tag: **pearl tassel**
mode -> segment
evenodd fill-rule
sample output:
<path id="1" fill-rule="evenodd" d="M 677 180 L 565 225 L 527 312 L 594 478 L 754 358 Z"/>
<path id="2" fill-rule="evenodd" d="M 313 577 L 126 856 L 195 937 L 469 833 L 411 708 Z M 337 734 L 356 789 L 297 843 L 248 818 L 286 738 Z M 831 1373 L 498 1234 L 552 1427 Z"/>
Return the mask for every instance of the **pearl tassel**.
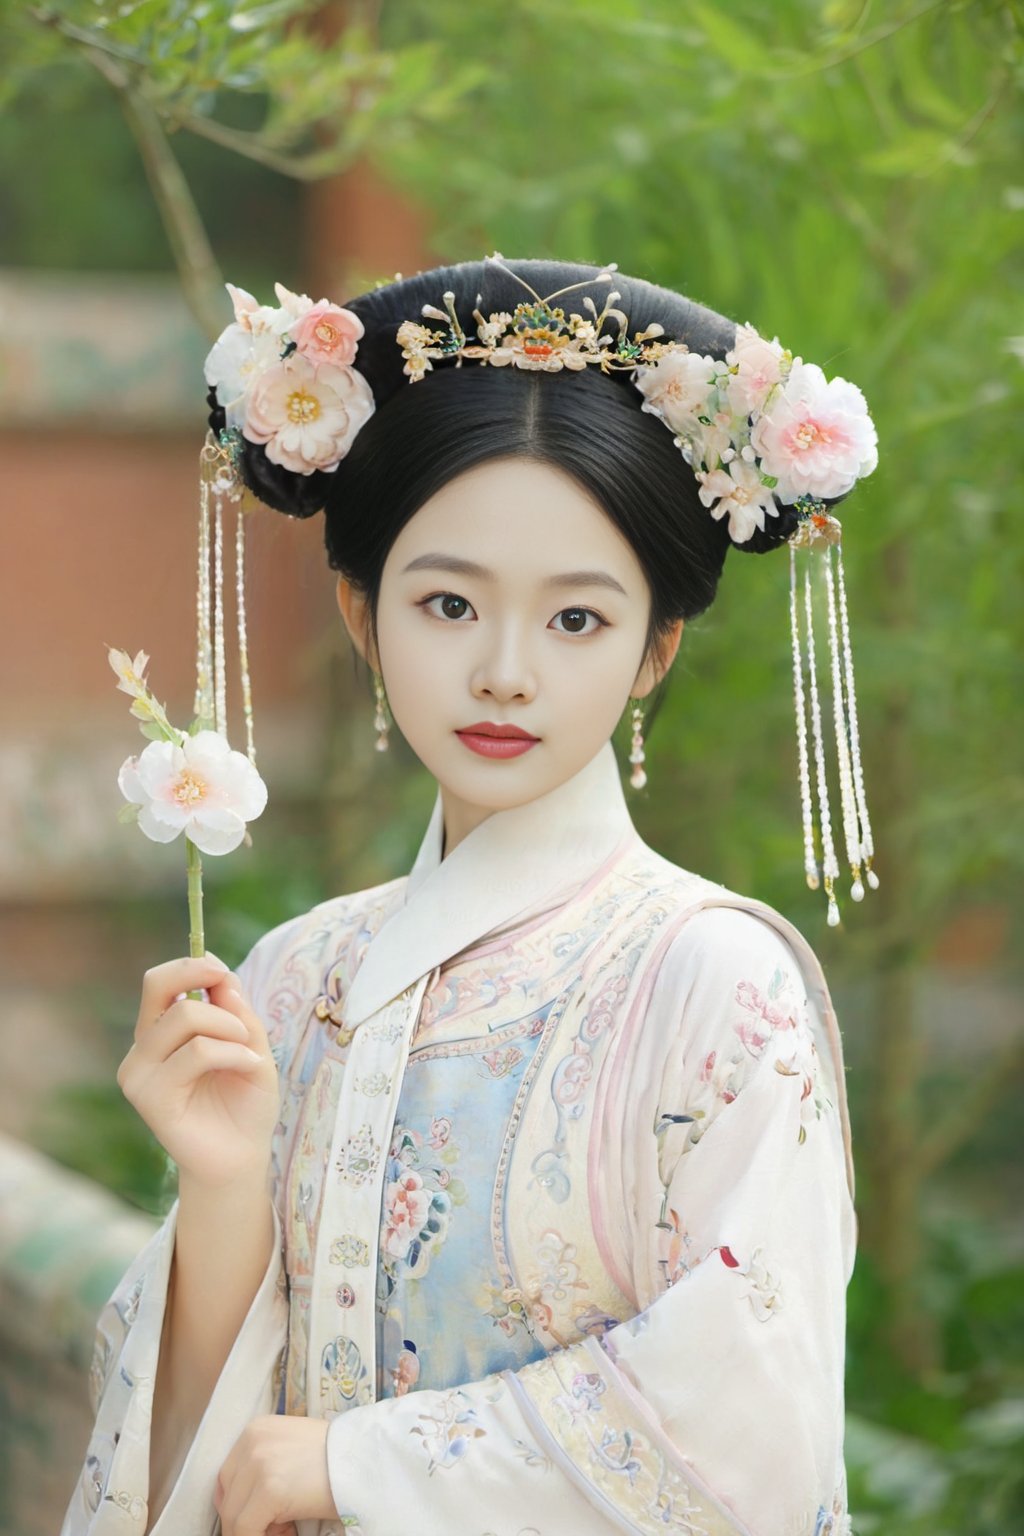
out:
<path id="1" fill-rule="evenodd" d="M 867 885 L 876 890 L 880 881 L 871 867 L 873 849 L 864 788 L 841 550 L 841 526 L 836 519 L 814 511 L 799 526 L 790 542 L 790 619 L 804 848 L 804 867 L 808 888 L 819 889 L 819 868 L 815 855 L 811 781 L 807 743 L 807 708 L 803 685 L 796 549 L 807 550 L 804 577 L 804 618 L 806 626 L 806 660 L 819 806 L 824 885 L 828 898 L 828 924 L 835 927 L 841 920 L 833 886 L 840 873 L 833 842 L 813 630 L 812 566 L 815 560 L 823 561 L 828 615 L 831 686 L 844 840 L 852 877 L 851 898 L 860 902 L 865 893 L 861 870 L 863 860 Z"/>
<path id="2" fill-rule="evenodd" d="M 198 540 L 195 715 L 203 728 L 216 730 L 227 739 L 227 683 L 224 592 L 225 575 L 224 544 L 225 501 L 234 504 L 236 516 L 234 550 L 237 639 L 242 700 L 245 721 L 248 759 L 255 767 L 254 719 L 248 649 L 245 592 L 244 489 L 228 453 L 210 430 L 200 454 L 200 500 Z"/>
<path id="3" fill-rule="evenodd" d="M 840 649 L 838 641 L 834 574 L 830 546 L 822 556 L 825 570 L 829 627 L 830 665 L 832 682 L 833 712 L 839 770 L 840 790 L 845 845 L 852 876 L 851 896 L 858 901 L 863 899 L 864 889 L 861 879 L 860 860 L 860 832 L 853 783 L 848 734 L 848 725 L 844 705 L 843 682 L 840 670 Z"/>
<path id="4" fill-rule="evenodd" d="M 205 472 L 209 464 L 204 447 L 201 466 L 198 548 L 197 595 L 196 687 L 194 703 L 194 714 L 202 723 L 213 724 L 212 665 L 212 652 L 210 628 L 210 531 L 209 480 Z"/>
<path id="5" fill-rule="evenodd" d="M 645 760 L 642 731 L 643 711 L 641 704 L 636 704 L 632 712 L 632 736 L 629 760 L 634 766 L 631 773 L 630 782 L 632 787 L 638 789 L 645 787 L 647 780 L 646 772 L 642 765 Z"/>
<path id="6" fill-rule="evenodd" d="M 374 727 L 378 733 L 375 742 L 375 751 L 385 751 L 389 749 L 389 740 L 388 736 L 389 726 L 386 713 L 386 697 L 381 674 L 374 672 L 375 702 L 376 710 L 374 718 Z"/>
<path id="7" fill-rule="evenodd" d="M 806 640 L 812 723 L 820 814 L 820 828 L 823 853 L 823 869 L 824 887 L 829 900 L 827 918 L 829 926 L 836 926 L 841 920 L 834 892 L 834 883 L 840 872 L 834 849 L 825 762 L 817 678 L 813 626 L 810 551 L 804 577 L 804 602 L 807 631 Z"/>
<path id="8" fill-rule="evenodd" d="M 223 525 L 223 504 L 219 488 L 215 483 L 214 540 L 214 670 L 215 730 L 226 738 L 227 734 L 226 709 L 226 677 L 224 631 L 224 612 Z"/>
<path id="9" fill-rule="evenodd" d="M 841 542 L 836 548 L 837 578 L 844 664 L 854 781 L 861 832 L 860 855 L 865 863 L 866 880 L 870 888 L 879 889 L 879 879 L 872 867 L 874 849 L 866 799 L 861 757 L 852 652 L 850 639 Z M 863 899 L 857 893 L 853 890 L 854 899 Z"/>
<path id="10" fill-rule="evenodd" d="M 790 615 L 795 704 L 804 849 L 804 868 L 808 888 L 817 890 L 820 883 L 815 849 L 812 802 L 808 759 L 806 705 L 802 677 L 799 624 L 796 548 L 790 543 Z"/>
<path id="11" fill-rule="evenodd" d="M 254 737 L 254 722 L 248 652 L 244 575 L 245 534 L 244 529 L 245 510 L 240 499 L 236 507 L 235 565 L 236 569 L 236 610 L 240 671 L 247 744 L 247 757 L 254 767 L 256 760 Z"/>

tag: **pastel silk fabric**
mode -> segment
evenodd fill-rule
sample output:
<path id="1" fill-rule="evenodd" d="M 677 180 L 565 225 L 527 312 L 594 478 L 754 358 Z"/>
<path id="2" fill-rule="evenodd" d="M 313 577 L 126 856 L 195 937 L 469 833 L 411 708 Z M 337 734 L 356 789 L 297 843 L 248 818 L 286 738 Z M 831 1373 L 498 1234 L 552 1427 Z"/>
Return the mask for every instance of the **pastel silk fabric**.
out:
<path id="1" fill-rule="evenodd" d="M 275 1412 L 328 1418 L 328 1467 L 337 1520 L 299 1522 L 299 1536 L 596 1536 L 616 1532 L 726 1536 L 850 1536 L 843 1454 L 845 1298 L 856 1250 L 854 1182 L 840 1034 L 819 962 L 799 932 L 775 910 L 671 863 L 643 843 L 630 818 L 610 742 L 570 781 L 530 804 L 490 815 L 443 860 L 440 793 L 410 875 L 325 902 L 266 933 L 240 967 L 247 993 L 266 1024 L 282 1082 L 271 1174 L 277 1248 L 182 1463 L 153 1536 L 215 1536 L 218 1469 L 251 1417 Z M 175 1233 L 177 1202 L 100 1313 L 90 1388 L 96 1423 L 61 1536 L 146 1530 L 150 1411 Z"/>

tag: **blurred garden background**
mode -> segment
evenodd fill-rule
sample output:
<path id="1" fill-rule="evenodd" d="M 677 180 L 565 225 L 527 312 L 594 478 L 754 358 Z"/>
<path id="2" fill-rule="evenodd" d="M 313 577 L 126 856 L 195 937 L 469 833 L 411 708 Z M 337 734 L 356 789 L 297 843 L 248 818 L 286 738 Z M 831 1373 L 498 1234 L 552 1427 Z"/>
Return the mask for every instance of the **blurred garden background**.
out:
<path id="1" fill-rule="evenodd" d="M 644 838 L 676 862 L 775 905 L 801 928 L 823 960 L 844 1032 L 861 1240 L 849 1297 L 847 1454 L 854 1536 L 1005 1536 L 1024 1530 L 1024 1164 L 1021 1153 L 1024 806 L 1021 747 L 1024 124 L 1024 14 L 1018 0 L 524 0 L 391 0 L 349 5 L 201 0 L 5 2 L 0 7 L 0 389 L 4 476 L 0 607 L 0 1003 L 0 1414 L 0 1532 L 53 1536 L 70 1495 L 91 1422 L 85 1391 L 95 1314 L 173 1196 L 162 1153 L 115 1085 L 131 1037 L 143 969 L 187 950 L 183 846 L 155 846 L 118 820 L 117 767 L 142 745 L 107 662 L 107 645 L 151 654 L 149 681 L 175 721 L 191 715 L 197 454 L 205 428 L 203 355 L 232 315 L 225 279 L 272 301 L 272 282 L 341 302 L 398 273 L 497 252 L 605 263 L 678 289 L 860 384 L 879 429 L 880 464 L 842 509 L 867 788 L 881 885 L 833 931 L 802 876 L 785 562 L 730 559 L 714 608 L 689 626 L 647 741 L 649 789 L 627 795 Z M 374 752 L 371 690 L 342 633 L 317 517 L 302 524 L 268 512 L 250 521 L 248 597 L 259 760 L 271 797 L 246 849 L 206 864 L 207 945 L 233 965 L 268 927 L 324 898 L 406 872 L 426 826 L 436 787 L 395 732 L 385 758 Z"/>

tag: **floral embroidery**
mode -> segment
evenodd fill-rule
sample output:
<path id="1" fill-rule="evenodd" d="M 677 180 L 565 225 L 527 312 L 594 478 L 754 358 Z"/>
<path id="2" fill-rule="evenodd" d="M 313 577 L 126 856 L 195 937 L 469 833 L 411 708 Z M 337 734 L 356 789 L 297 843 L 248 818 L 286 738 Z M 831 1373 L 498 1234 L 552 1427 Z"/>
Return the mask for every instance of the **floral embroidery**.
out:
<path id="1" fill-rule="evenodd" d="M 580 1276 L 576 1245 L 565 1241 L 557 1231 L 548 1230 L 542 1233 L 536 1252 L 536 1267 L 529 1275 L 528 1287 L 532 1296 L 531 1311 L 536 1322 L 550 1332 L 556 1317 L 564 1315 L 573 1291 L 589 1289 L 589 1283 Z"/>
<path id="2" fill-rule="evenodd" d="M 506 963 L 499 968 L 483 965 L 472 971 L 445 975 L 424 996 L 417 1028 L 417 1039 L 451 1017 L 492 1007 L 512 991 L 515 966 Z M 520 969 L 526 962 L 519 961 Z"/>
<path id="3" fill-rule="evenodd" d="M 446 1145 L 451 1136 L 452 1123 L 449 1118 L 443 1116 L 432 1119 L 429 1141 L 432 1148 L 439 1149 Z"/>
<path id="4" fill-rule="evenodd" d="M 520 1290 L 513 1286 L 502 1287 L 492 1282 L 484 1282 L 482 1287 L 483 1299 L 481 1309 L 507 1338 L 514 1338 L 519 1334 L 529 1334 L 533 1331 L 530 1311 Z"/>
<path id="5" fill-rule="evenodd" d="M 781 1296 L 782 1285 L 779 1277 L 771 1273 L 759 1256 L 764 1250 L 759 1246 L 754 1249 L 747 1271 L 737 1270 L 750 1279 L 750 1289 L 746 1292 L 756 1318 L 761 1321 L 771 1318 L 778 1313 L 782 1305 Z"/>
<path id="6" fill-rule="evenodd" d="M 366 1124 L 348 1137 L 343 1151 L 338 1161 L 338 1167 L 341 1178 L 352 1185 L 362 1185 L 373 1175 L 379 1162 L 380 1146 L 373 1138 L 370 1125 Z"/>
<path id="7" fill-rule="evenodd" d="M 457 1388 L 443 1394 L 438 1401 L 436 1413 L 423 1412 L 419 1415 L 417 1424 L 410 1430 L 410 1434 L 419 1436 L 428 1457 L 427 1474 L 432 1474 L 439 1468 L 451 1467 L 464 1457 L 470 1446 L 471 1441 L 486 1436 L 486 1431 L 479 1423 L 477 1414 L 468 1397 Z"/>
<path id="8" fill-rule="evenodd" d="M 391 1075 L 379 1070 L 356 1080 L 354 1084 L 356 1091 L 368 1097 L 375 1097 L 390 1090 L 392 1083 Z"/>
<path id="9" fill-rule="evenodd" d="M 601 1405 L 599 1400 L 605 1389 L 605 1383 L 597 1373 L 576 1372 L 573 1377 L 569 1390 L 559 1394 L 552 1399 L 552 1406 L 562 1408 L 567 1415 L 570 1424 L 574 1424 L 580 1415 L 600 1411 Z"/>
<path id="10" fill-rule="evenodd" d="M 396 1397 L 402 1397 L 415 1387 L 420 1375 L 420 1364 L 415 1344 L 410 1340 L 405 1340 L 396 1364 L 390 1371 Z"/>
<path id="11" fill-rule="evenodd" d="M 325 1347 L 321 1363 L 321 1378 L 320 1385 L 321 1403 L 324 1414 L 335 1414 L 342 1411 L 358 1394 L 361 1400 L 367 1400 L 369 1396 L 368 1389 L 360 1390 L 367 1376 L 366 1367 L 362 1360 L 360 1351 L 354 1341 L 343 1335 L 339 1335 Z"/>
<path id="12" fill-rule="evenodd" d="M 603 1431 L 600 1441 L 595 1448 L 595 1456 L 613 1473 L 626 1475 L 631 1487 L 635 1486 L 638 1474 L 642 1469 L 643 1463 L 633 1452 L 635 1438 L 633 1432 L 627 1428 L 620 1430 L 610 1427 Z"/>
<path id="13" fill-rule="evenodd" d="M 496 1049 L 483 1055 L 480 1059 L 487 1068 L 490 1076 L 497 1078 L 504 1077 L 518 1065 L 524 1058 L 524 1054 L 518 1047 L 508 1046 L 502 1049 Z"/>
<path id="14" fill-rule="evenodd" d="M 345 1234 L 332 1242 L 329 1254 L 329 1263 L 340 1264 L 347 1267 L 364 1266 L 369 1263 L 369 1250 L 366 1241 L 351 1234 Z"/>
<path id="15" fill-rule="evenodd" d="M 692 1250 L 692 1241 L 678 1213 L 674 1208 L 664 1211 L 668 1193 L 667 1187 L 663 1199 L 663 1213 L 656 1225 L 660 1230 L 671 1234 L 658 1261 L 667 1287 L 676 1283 L 682 1276 L 690 1273 L 701 1260 L 698 1256 L 692 1264 L 684 1255 Z"/>
<path id="16" fill-rule="evenodd" d="M 513 1438 L 511 1443 L 516 1453 L 525 1462 L 527 1466 L 536 1467 L 546 1472 L 551 1470 L 552 1464 L 551 1458 L 537 1447 L 517 1438 Z"/>
<path id="17" fill-rule="evenodd" d="M 818 1118 L 830 1102 L 818 1092 L 819 1060 L 803 1002 L 797 999 L 795 977 L 783 968 L 777 967 L 765 992 L 749 979 L 738 982 L 734 999 L 743 1011 L 733 1028 L 738 1044 L 732 1052 L 712 1049 L 700 1060 L 692 1099 L 687 1104 L 662 1113 L 655 1129 L 660 1141 L 659 1154 L 664 1171 L 672 1169 L 679 1158 L 698 1143 L 724 1107 L 733 1102 L 750 1079 L 757 1064 L 770 1050 L 776 1054 L 774 1069 L 784 1076 L 802 1075 L 800 1144 L 806 1139 L 806 1124 Z M 686 1125 L 687 1130 L 676 1135 L 673 1128 Z"/>
<path id="18" fill-rule="evenodd" d="M 362 1026 L 370 1038 L 382 1041 L 389 1045 L 394 1044 L 403 1032 L 404 1024 L 403 1019 L 389 1015 L 384 1016 L 372 1022 L 368 1022 Z"/>
<path id="19" fill-rule="evenodd" d="M 553 1439 L 593 1486 L 597 1499 L 606 1499 L 631 1529 L 650 1533 L 667 1529 L 693 1536 L 727 1536 L 736 1529 L 732 1519 L 705 1501 L 691 1480 L 685 1461 L 668 1458 L 659 1443 L 638 1428 L 634 1407 L 621 1393 L 599 1344 L 587 1340 L 504 1377 L 517 1397 L 527 1399 L 527 1410 L 538 1415 Z"/>
<path id="20" fill-rule="evenodd" d="M 599 1307 L 591 1305 L 586 1307 L 573 1318 L 574 1326 L 581 1337 L 593 1336 L 600 1339 L 611 1329 L 619 1325 L 621 1319 L 611 1315 Z"/>
<path id="21" fill-rule="evenodd" d="M 390 1297 L 400 1279 L 420 1279 L 427 1273 L 432 1257 L 445 1242 L 453 1206 L 465 1203 L 466 1191 L 462 1181 L 451 1175 L 459 1156 L 459 1148 L 451 1138 L 451 1121 L 446 1116 L 432 1119 L 430 1139 L 425 1148 L 423 1135 L 408 1127 L 396 1125 L 387 1165 L 380 1252 L 386 1299 Z M 428 1149 L 436 1154 L 433 1160 L 424 1155 Z"/>
<path id="22" fill-rule="evenodd" d="M 138 1495 L 134 1495 L 126 1490 L 112 1490 L 104 1496 L 104 1502 L 111 1502 L 119 1509 L 125 1512 L 133 1520 L 143 1520 L 147 1512 L 146 1500 Z"/>

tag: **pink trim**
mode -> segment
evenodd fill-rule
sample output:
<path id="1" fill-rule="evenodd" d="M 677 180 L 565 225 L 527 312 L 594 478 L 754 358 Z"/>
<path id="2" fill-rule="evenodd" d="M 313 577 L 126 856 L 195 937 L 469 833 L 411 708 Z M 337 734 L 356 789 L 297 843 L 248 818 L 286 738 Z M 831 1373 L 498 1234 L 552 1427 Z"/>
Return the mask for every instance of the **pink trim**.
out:
<path id="1" fill-rule="evenodd" d="M 617 1288 L 635 1308 L 639 1306 L 638 1298 L 631 1282 L 619 1269 L 612 1253 L 612 1246 L 604 1223 L 602 1199 L 599 1183 L 599 1159 L 597 1154 L 602 1133 L 607 1100 L 613 1088 L 618 1085 L 625 1048 L 631 1040 L 641 1013 L 645 1013 L 667 949 L 687 919 L 696 908 L 684 908 L 678 923 L 661 936 L 644 968 L 644 976 L 629 1009 L 618 1039 L 611 1047 L 610 1059 L 600 1076 L 595 1095 L 595 1102 L 588 1145 L 588 1191 L 591 1220 L 598 1253 Z"/>

